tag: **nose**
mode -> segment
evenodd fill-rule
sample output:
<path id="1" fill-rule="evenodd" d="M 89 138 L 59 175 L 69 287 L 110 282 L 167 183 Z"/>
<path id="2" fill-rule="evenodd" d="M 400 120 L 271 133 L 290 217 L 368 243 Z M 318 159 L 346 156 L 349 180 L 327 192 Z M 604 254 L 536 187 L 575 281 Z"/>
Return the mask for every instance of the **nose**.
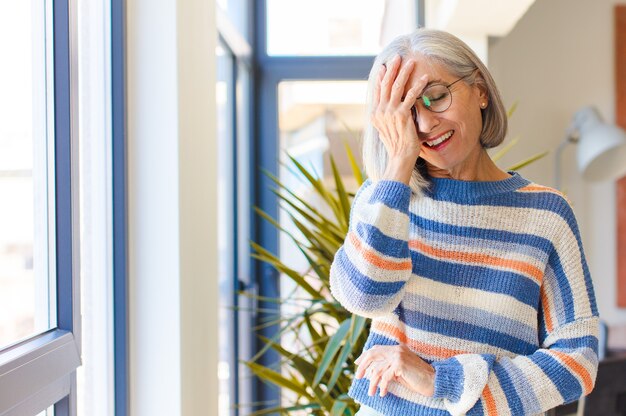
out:
<path id="1" fill-rule="evenodd" d="M 434 128 L 438 126 L 439 120 L 437 114 L 423 107 L 423 106 L 419 104 L 414 107 L 415 120 L 418 133 L 428 134 L 433 131 Z"/>

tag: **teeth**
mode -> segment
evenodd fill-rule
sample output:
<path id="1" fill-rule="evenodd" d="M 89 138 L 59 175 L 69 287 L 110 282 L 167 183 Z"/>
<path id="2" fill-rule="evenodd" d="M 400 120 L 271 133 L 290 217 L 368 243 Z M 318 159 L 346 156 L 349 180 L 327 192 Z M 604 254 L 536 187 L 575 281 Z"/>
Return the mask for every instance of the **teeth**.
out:
<path id="1" fill-rule="evenodd" d="M 453 133 L 453 131 L 450 131 L 436 140 L 430 142 L 426 142 L 427 145 L 431 147 L 435 146 L 443 142 L 449 138 Z"/>

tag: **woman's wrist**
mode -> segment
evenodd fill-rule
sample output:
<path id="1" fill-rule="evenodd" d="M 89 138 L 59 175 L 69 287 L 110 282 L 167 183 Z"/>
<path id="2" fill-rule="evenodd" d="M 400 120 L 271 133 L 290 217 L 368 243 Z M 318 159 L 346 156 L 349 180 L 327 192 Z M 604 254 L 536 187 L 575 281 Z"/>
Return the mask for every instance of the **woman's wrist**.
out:
<path id="1" fill-rule="evenodd" d="M 396 158 L 389 160 L 387 166 L 383 175 L 382 179 L 387 180 L 392 180 L 401 182 L 409 185 L 410 181 L 413 171 L 415 165 L 416 159 L 403 157 L 404 158 Z"/>

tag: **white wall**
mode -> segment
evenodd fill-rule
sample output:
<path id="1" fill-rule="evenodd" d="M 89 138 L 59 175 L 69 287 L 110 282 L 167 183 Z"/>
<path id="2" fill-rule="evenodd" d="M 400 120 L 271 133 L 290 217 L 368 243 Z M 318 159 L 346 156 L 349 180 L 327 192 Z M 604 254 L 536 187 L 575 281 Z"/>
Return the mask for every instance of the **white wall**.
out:
<path id="1" fill-rule="evenodd" d="M 128 0 L 127 5 L 127 82 L 128 122 L 129 328 L 130 414 L 134 416 L 163 415 L 217 415 L 217 363 L 218 353 L 217 330 L 217 170 L 215 86 L 215 48 L 216 42 L 215 3 L 211 0 Z"/>
<path id="2" fill-rule="evenodd" d="M 507 166 L 540 151 L 550 150 L 548 157 L 522 170 L 522 175 L 538 183 L 553 186 L 554 174 L 554 151 L 563 138 L 572 116 L 580 107 L 591 104 L 597 107 L 605 120 L 614 122 L 614 49 L 613 6 L 622 2 L 614 0 L 537 0 L 511 32 L 489 49 L 489 64 L 508 106 L 517 100 L 520 105 L 511 120 L 509 138 L 520 135 L 521 140 L 516 149 L 502 160 L 501 166 Z M 610 325 L 626 323 L 626 310 L 616 307 L 616 233 L 615 186 L 612 182 L 592 183 L 584 182 L 576 170 L 574 145 L 570 145 L 563 153 L 562 177 L 564 190 L 573 202 L 597 296 L 601 315 Z"/>

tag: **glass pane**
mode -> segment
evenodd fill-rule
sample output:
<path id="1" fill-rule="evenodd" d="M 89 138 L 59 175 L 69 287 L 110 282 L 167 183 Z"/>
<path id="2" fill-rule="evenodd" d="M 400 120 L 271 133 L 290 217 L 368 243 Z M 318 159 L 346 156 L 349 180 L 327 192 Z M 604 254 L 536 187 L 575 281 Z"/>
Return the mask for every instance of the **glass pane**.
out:
<path id="1" fill-rule="evenodd" d="M 234 182 L 233 168 L 234 136 L 233 122 L 234 118 L 232 103 L 234 96 L 233 59 L 220 44 L 216 51 L 218 64 L 217 69 L 217 83 L 216 88 L 219 166 L 218 191 L 219 195 L 218 218 L 219 276 L 220 303 L 219 308 L 219 360 L 218 367 L 219 389 L 219 415 L 224 416 L 230 414 L 231 386 L 233 371 L 231 366 L 234 362 L 233 349 L 233 290 L 235 277 L 233 268 L 234 238 L 233 234 L 234 226 L 233 202 Z"/>
<path id="2" fill-rule="evenodd" d="M 54 326 L 56 317 L 49 312 L 54 309 L 54 288 L 50 286 L 53 274 L 54 236 L 49 219 L 53 217 L 53 160 L 50 156 L 52 148 L 52 109 L 51 23 L 51 1 L 0 2 L 0 49 L 8 58 L 0 68 L 0 165 L 0 236 L 0 348 L 46 330 Z"/>
<path id="3" fill-rule="evenodd" d="M 383 0 L 344 0 L 340 1 L 328 0 L 311 1 L 297 0 L 267 0 L 267 55 L 376 55 L 383 45 L 399 34 L 408 32 L 414 29 L 416 25 L 415 0 L 402 0 L 391 2 Z"/>
<path id="4" fill-rule="evenodd" d="M 50 406 L 49 408 L 43 411 L 36 416 L 54 416 L 55 412 L 54 411 L 54 406 Z"/>
<path id="5" fill-rule="evenodd" d="M 250 24 L 248 24 L 248 19 L 251 12 L 248 7 L 250 3 L 249 0 L 217 0 L 217 6 L 225 12 L 229 19 L 241 35 L 247 40 L 251 40 L 250 31 L 249 33 Z"/>
<path id="6" fill-rule="evenodd" d="M 335 189 L 332 169 L 329 160 L 330 154 L 334 159 L 346 189 L 353 193 L 358 186 L 343 144 L 348 143 L 360 166 L 359 139 L 362 133 L 365 117 L 366 81 L 292 81 L 279 84 L 279 107 L 280 155 L 289 154 L 316 176 L 322 178 L 329 189 Z M 283 159 L 288 165 L 280 167 L 279 178 L 285 186 L 333 222 L 338 223 L 330 209 L 305 181 L 294 173 L 295 169 Z M 279 242 L 280 261 L 306 277 L 310 284 L 328 300 L 332 300 L 330 293 L 322 288 L 318 278 L 312 276 L 308 262 L 288 235 L 281 232 Z M 303 307 L 309 306 L 307 293 L 297 288 L 291 279 L 282 274 L 280 283 L 281 297 L 288 298 L 281 306 L 281 317 L 288 319 L 303 312 Z M 302 352 L 311 342 L 304 325 L 300 331 L 287 331 L 281 340 L 282 346 L 293 352 Z M 282 209 L 278 220 L 282 227 L 289 231 L 295 238 L 308 244 L 306 240 Z M 311 314 L 315 326 L 321 323 L 335 328 L 336 321 L 326 319 L 326 314 Z M 296 398 L 283 389 L 283 405 L 293 405 Z M 326 267 L 330 264 L 317 264 Z"/>

